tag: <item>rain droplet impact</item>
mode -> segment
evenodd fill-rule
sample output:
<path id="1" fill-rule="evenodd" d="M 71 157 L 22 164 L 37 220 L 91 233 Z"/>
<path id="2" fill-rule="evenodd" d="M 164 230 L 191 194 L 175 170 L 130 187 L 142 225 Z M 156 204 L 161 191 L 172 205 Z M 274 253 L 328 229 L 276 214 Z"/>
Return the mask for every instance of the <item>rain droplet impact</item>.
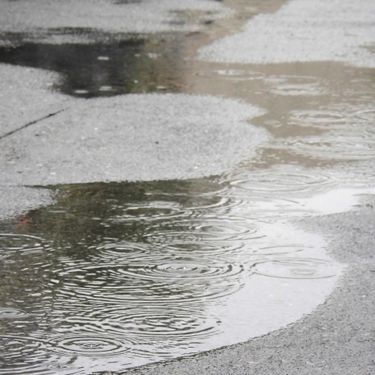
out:
<path id="1" fill-rule="evenodd" d="M 44 244 L 42 239 L 38 237 L 33 236 L 24 234 L 14 234 L 0 233 L 0 247 L 4 249 L 5 247 L 7 250 L 7 252 L 21 252 L 25 251 L 29 252 L 42 251 L 44 248 Z M 2 255 L 6 256 L 6 252 Z"/>
<path id="2" fill-rule="evenodd" d="M 327 94 L 327 91 L 319 80 L 314 77 L 302 76 L 284 76 L 272 76 L 266 79 L 266 83 L 270 84 L 270 91 L 274 94 L 284 96 L 315 96 Z"/>
<path id="3" fill-rule="evenodd" d="M 257 274 L 271 277 L 301 279 L 315 279 L 330 277 L 334 276 L 337 271 L 335 267 L 331 262 L 327 262 L 319 259 L 306 259 L 302 258 L 300 259 L 296 258 L 284 259 L 268 261 L 256 265 L 253 271 Z"/>
<path id="4" fill-rule="evenodd" d="M 111 356 L 121 354 L 128 350 L 127 346 L 123 343 L 113 338 L 107 338 L 102 335 L 77 335 L 55 338 L 54 341 L 55 343 L 54 350 L 76 355 L 93 357 L 91 356 Z M 52 341 L 48 342 L 51 346 Z"/>
<path id="5" fill-rule="evenodd" d="M 295 128 L 297 127 L 313 130 L 318 134 L 307 136 L 303 136 L 296 134 L 296 136 L 275 142 L 273 146 L 275 149 L 280 148 L 301 156 L 323 160 L 346 161 L 373 160 L 375 155 L 374 128 L 372 125 L 375 120 L 375 112 L 373 103 L 363 104 L 360 108 L 346 102 L 344 105 L 337 105 L 327 108 L 322 108 L 319 110 L 297 111 L 292 112 L 288 120 L 288 125 Z"/>
<path id="6" fill-rule="evenodd" d="M 15 308 L 7 307 L 0 307 L 0 319 L 17 319 L 22 318 L 29 317 L 29 314 L 21 310 Z"/>
<path id="7" fill-rule="evenodd" d="M 237 179 L 236 176 L 232 176 L 230 183 L 233 187 L 244 189 L 256 195 L 268 195 L 273 197 L 292 193 L 294 197 L 298 195 L 303 195 L 325 191 L 330 188 L 337 186 L 337 180 L 331 175 L 317 174 L 312 171 L 308 173 L 304 174 L 296 168 L 291 168 L 283 167 L 283 171 L 278 169 L 248 173 L 244 174 L 243 179 Z"/>
<path id="8" fill-rule="evenodd" d="M 235 272 L 233 265 L 228 265 L 223 262 L 224 265 L 220 265 L 199 263 L 194 263 L 186 259 L 175 260 L 177 261 L 154 265 L 151 266 L 147 265 L 143 266 L 129 267 L 124 271 L 119 270 L 120 273 L 134 277 L 150 279 L 171 279 L 171 281 L 176 282 L 188 279 L 201 279 L 217 277 L 222 277 L 227 274 Z M 241 267 L 239 267 L 236 272 L 241 272 Z"/>

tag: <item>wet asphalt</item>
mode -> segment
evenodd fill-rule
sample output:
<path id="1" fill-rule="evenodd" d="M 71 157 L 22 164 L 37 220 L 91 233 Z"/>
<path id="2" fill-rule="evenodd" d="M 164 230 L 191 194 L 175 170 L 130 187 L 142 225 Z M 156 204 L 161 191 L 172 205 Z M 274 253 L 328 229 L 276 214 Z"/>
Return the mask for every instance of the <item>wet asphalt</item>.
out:
<path id="1" fill-rule="evenodd" d="M 105 142 L 108 134 L 102 134 L 97 138 L 90 138 L 91 128 L 81 134 L 72 130 L 74 122 L 82 120 L 80 113 L 98 118 L 110 109 L 114 118 L 118 119 L 118 108 L 134 108 L 131 95 L 125 99 L 97 98 L 96 112 L 91 110 L 83 98 L 74 98 L 48 90 L 55 81 L 57 73 L 42 71 L 33 67 L 23 68 L 5 65 L 0 67 L 3 120 L 0 137 L 0 158 L 5 161 L 0 169 L 1 180 L 0 193 L 1 218 L 12 217 L 25 211 L 49 203 L 53 198 L 47 192 L 23 185 L 46 185 L 54 183 L 81 182 L 104 180 L 144 180 L 197 177 L 223 172 L 253 151 L 238 141 L 245 137 L 253 137 L 252 148 L 268 137 L 265 132 L 244 126 L 244 119 L 258 115 L 257 108 L 231 101 L 208 98 L 198 99 L 182 95 L 178 106 L 182 112 L 165 113 L 159 111 L 176 106 L 175 98 L 165 96 L 162 101 L 151 94 L 143 94 L 144 105 L 137 113 L 128 109 L 127 113 L 138 126 L 126 138 L 131 140 L 127 153 L 120 147 L 126 140 L 116 138 L 120 132 L 113 127 L 109 139 L 112 143 Z M 124 374 L 190 374 L 294 374 L 375 375 L 375 197 L 362 195 L 360 203 L 349 212 L 300 220 L 298 225 L 323 235 L 329 242 L 328 253 L 347 267 L 335 290 L 323 305 L 318 306 L 312 314 L 289 326 L 243 343 L 185 358 L 125 371 Z M 89 43 L 96 38 L 107 38 L 111 33 L 160 32 L 174 28 L 184 32 L 194 32 L 205 26 L 208 21 L 205 15 L 196 22 L 180 25 L 177 19 L 168 24 L 169 10 L 175 6 L 164 0 L 162 6 L 155 8 L 153 1 L 132 4 L 132 15 L 126 14 L 128 20 L 126 28 L 117 20 L 109 25 L 104 16 L 114 17 L 113 8 L 105 6 L 103 1 L 83 2 L 70 15 L 68 3 L 59 12 L 53 13 L 57 3 L 53 1 L 43 2 L 39 11 L 27 5 L 27 1 L 1 1 L 0 30 L 2 45 L 17 43 L 17 39 L 28 40 L 48 39 L 48 43 L 58 43 L 77 38 Z M 202 130 L 197 148 L 197 139 L 191 139 L 182 150 L 178 142 L 179 132 L 197 120 L 204 106 L 206 119 L 223 119 L 220 138 L 211 132 L 204 122 L 197 127 Z M 222 17 L 228 12 L 219 1 L 191 1 L 189 8 L 214 12 L 215 17 Z M 103 169 L 98 168 L 99 161 L 86 156 L 98 148 L 98 139 L 103 142 L 99 146 L 111 150 L 102 154 L 112 160 L 121 154 L 120 158 L 110 167 L 104 163 Z M 57 31 L 58 29 L 80 27 L 89 30 L 101 24 L 105 34 L 86 32 L 79 36 Z M 163 147 L 156 128 L 172 117 L 167 138 L 162 137 L 168 144 Z M 140 125 L 157 111 L 159 118 L 152 133 Z M 59 144 L 60 154 L 67 156 L 60 161 L 52 142 L 56 136 L 63 141 Z M 366 60 L 368 55 L 358 57 L 345 43 L 346 51 L 355 62 Z M 120 168 L 124 159 L 128 161 L 131 154 L 133 159 L 127 168 Z M 72 145 L 82 152 L 72 156 L 68 148 Z M 228 138 L 227 122 L 236 123 Z M 89 137 L 92 146 L 82 151 L 82 146 Z M 226 157 L 210 162 L 217 153 Z M 372 174 L 375 168 L 369 163 L 366 167 Z M 341 2 L 335 1 L 333 7 L 339 7 Z M 223 108 L 223 113 L 217 113 L 217 107 Z M 220 56 L 222 46 L 215 50 Z M 177 2 L 179 8 L 183 8 L 183 2 Z M 190 114 L 181 119 L 183 112 Z M 298 32 L 298 22 L 293 29 Z M 243 53 L 239 58 L 247 60 Z M 98 10 L 103 13 L 98 19 Z M 58 122 L 58 131 L 53 127 Z M 68 134 L 74 134 L 70 140 Z"/>

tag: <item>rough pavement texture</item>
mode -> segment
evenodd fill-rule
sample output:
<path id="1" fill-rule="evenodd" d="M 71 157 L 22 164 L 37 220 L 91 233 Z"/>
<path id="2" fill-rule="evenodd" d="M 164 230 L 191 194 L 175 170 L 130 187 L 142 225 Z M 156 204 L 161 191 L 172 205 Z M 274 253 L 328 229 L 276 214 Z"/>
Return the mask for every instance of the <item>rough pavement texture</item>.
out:
<path id="1" fill-rule="evenodd" d="M 3 64 L 0 64 L 0 103 L 1 101 L 0 112 L 1 117 L 0 126 L 0 143 L 2 137 L 9 133 L 21 128 L 28 124 L 64 109 L 73 99 L 64 95 L 59 94 L 51 90 L 54 81 L 58 79 L 58 74 L 53 73 L 38 69 L 20 67 Z"/>
<path id="2" fill-rule="evenodd" d="M 24 212 L 52 203 L 54 198 L 53 194 L 51 190 L 20 186 L 0 186 L 0 220 L 2 220 L 17 216 Z"/>
<path id="3" fill-rule="evenodd" d="M 40 185 L 102 181 L 149 180 L 199 177 L 223 172 L 246 158 L 251 157 L 259 143 L 267 138 L 266 132 L 249 124 L 246 120 L 261 114 L 261 109 L 232 100 L 205 96 L 144 94 L 120 96 L 113 98 L 100 98 L 81 102 L 55 115 L 27 127 L 18 132 L 1 139 L 0 157 L 5 161 L 0 167 L 0 179 L 3 184 Z"/>
<path id="4" fill-rule="evenodd" d="M 205 22 L 228 15 L 230 11 L 219 2 L 210 0 L 144 0 L 140 1 L 106 0 L 66 0 L 58 2 L 49 0 L 26 0 L 8 1 L 2 0 L 1 4 L 0 21 L 0 31 L 8 33 L 27 33 L 32 32 L 43 35 L 45 40 L 55 43 L 65 41 L 74 42 L 78 37 L 65 32 L 58 32 L 66 29 L 79 28 L 83 31 L 96 30 L 119 33 L 146 33 L 179 30 L 198 30 Z M 49 35 L 41 29 L 49 29 Z M 6 45 L 6 37 L 2 43 Z"/>
<path id="5" fill-rule="evenodd" d="M 242 32 L 221 39 L 208 46 L 201 48 L 199 56 L 205 60 L 244 63 L 271 63 L 325 61 L 338 61 L 347 62 L 356 66 L 375 67 L 375 2 L 371 0 L 362 0 L 360 6 L 349 0 L 335 0 L 331 1 L 319 0 L 312 1 L 306 0 L 290 1 L 274 14 L 261 14 L 248 21 Z"/>

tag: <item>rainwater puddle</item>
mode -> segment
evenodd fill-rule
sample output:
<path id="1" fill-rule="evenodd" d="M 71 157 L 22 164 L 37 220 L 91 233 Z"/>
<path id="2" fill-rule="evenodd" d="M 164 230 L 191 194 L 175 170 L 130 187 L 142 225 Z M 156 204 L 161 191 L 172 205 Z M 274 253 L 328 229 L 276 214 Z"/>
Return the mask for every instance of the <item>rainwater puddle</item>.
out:
<path id="1" fill-rule="evenodd" d="M 3 63 L 48 70 L 60 73 L 60 79 L 52 84 L 54 89 L 71 96 L 84 98 L 105 97 L 129 93 L 168 92 L 180 92 L 184 76 L 184 62 L 181 57 L 183 50 L 180 37 L 166 34 L 165 36 L 151 37 L 144 39 L 135 37 L 131 39 L 98 43 L 80 44 L 76 43 L 62 44 L 34 43 L 29 42 L 10 47 L 0 47 L 0 62 Z"/>
<path id="2" fill-rule="evenodd" d="M 300 230 L 286 219 L 299 214 L 314 215 L 316 210 L 295 201 L 291 210 L 280 215 L 278 203 L 268 177 L 248 190 L 245 181 L 226 181 L 220 177 L 194 180 L 127 183 L 100 183 L 57 186 L 57 203 L 30 212 L 2 225 L 0 253 L 2 279 L 0 312 L 1 338 L 5 350 L 0 374 L 12 373 L 27 374 L 85 374 L 110 369 L 118 370 L 195 353 L 243 341 L 289 324 L 309 313 L 330 294 L 343 267 L 325 254 L 325 241 L 317 235 Z M 302 190 L 309 191 L 308 181 L 296 171 L 284 180 L 289 200 L 295 188 L 296 199 Z M 325 192 L 336 183 L 323 178 L 311 181 Z"/>

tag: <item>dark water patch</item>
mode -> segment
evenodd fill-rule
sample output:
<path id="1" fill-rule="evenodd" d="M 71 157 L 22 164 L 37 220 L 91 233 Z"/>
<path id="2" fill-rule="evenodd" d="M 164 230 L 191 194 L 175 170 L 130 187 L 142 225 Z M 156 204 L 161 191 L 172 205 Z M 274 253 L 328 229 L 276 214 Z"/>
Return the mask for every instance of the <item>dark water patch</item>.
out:
<path id="1" fill-rule="evenodd" d="M 93 43 L 79 43 L 57 44 L 27 42 L 13 46 L 0 47 L 0 62 L 10 64 L 50 70 L 60 74 L 60 80 L 54 83 L 54 88 L 65 94 L 77 97 L 88 98 L 119 95 L 129 93 L 168 92 L 177 92 L 181 91 L 183 76 L 182 70 L 184 63 L 182 58 L 183 44 L 180 37 L 168 35 L 162 37 L 140 38 L 134 38 L 123 40 L 112 40 Z M 18 36 L 21 41 L 24 37 Z M 17 41 L 16 36 L 12 38 Z"/>

